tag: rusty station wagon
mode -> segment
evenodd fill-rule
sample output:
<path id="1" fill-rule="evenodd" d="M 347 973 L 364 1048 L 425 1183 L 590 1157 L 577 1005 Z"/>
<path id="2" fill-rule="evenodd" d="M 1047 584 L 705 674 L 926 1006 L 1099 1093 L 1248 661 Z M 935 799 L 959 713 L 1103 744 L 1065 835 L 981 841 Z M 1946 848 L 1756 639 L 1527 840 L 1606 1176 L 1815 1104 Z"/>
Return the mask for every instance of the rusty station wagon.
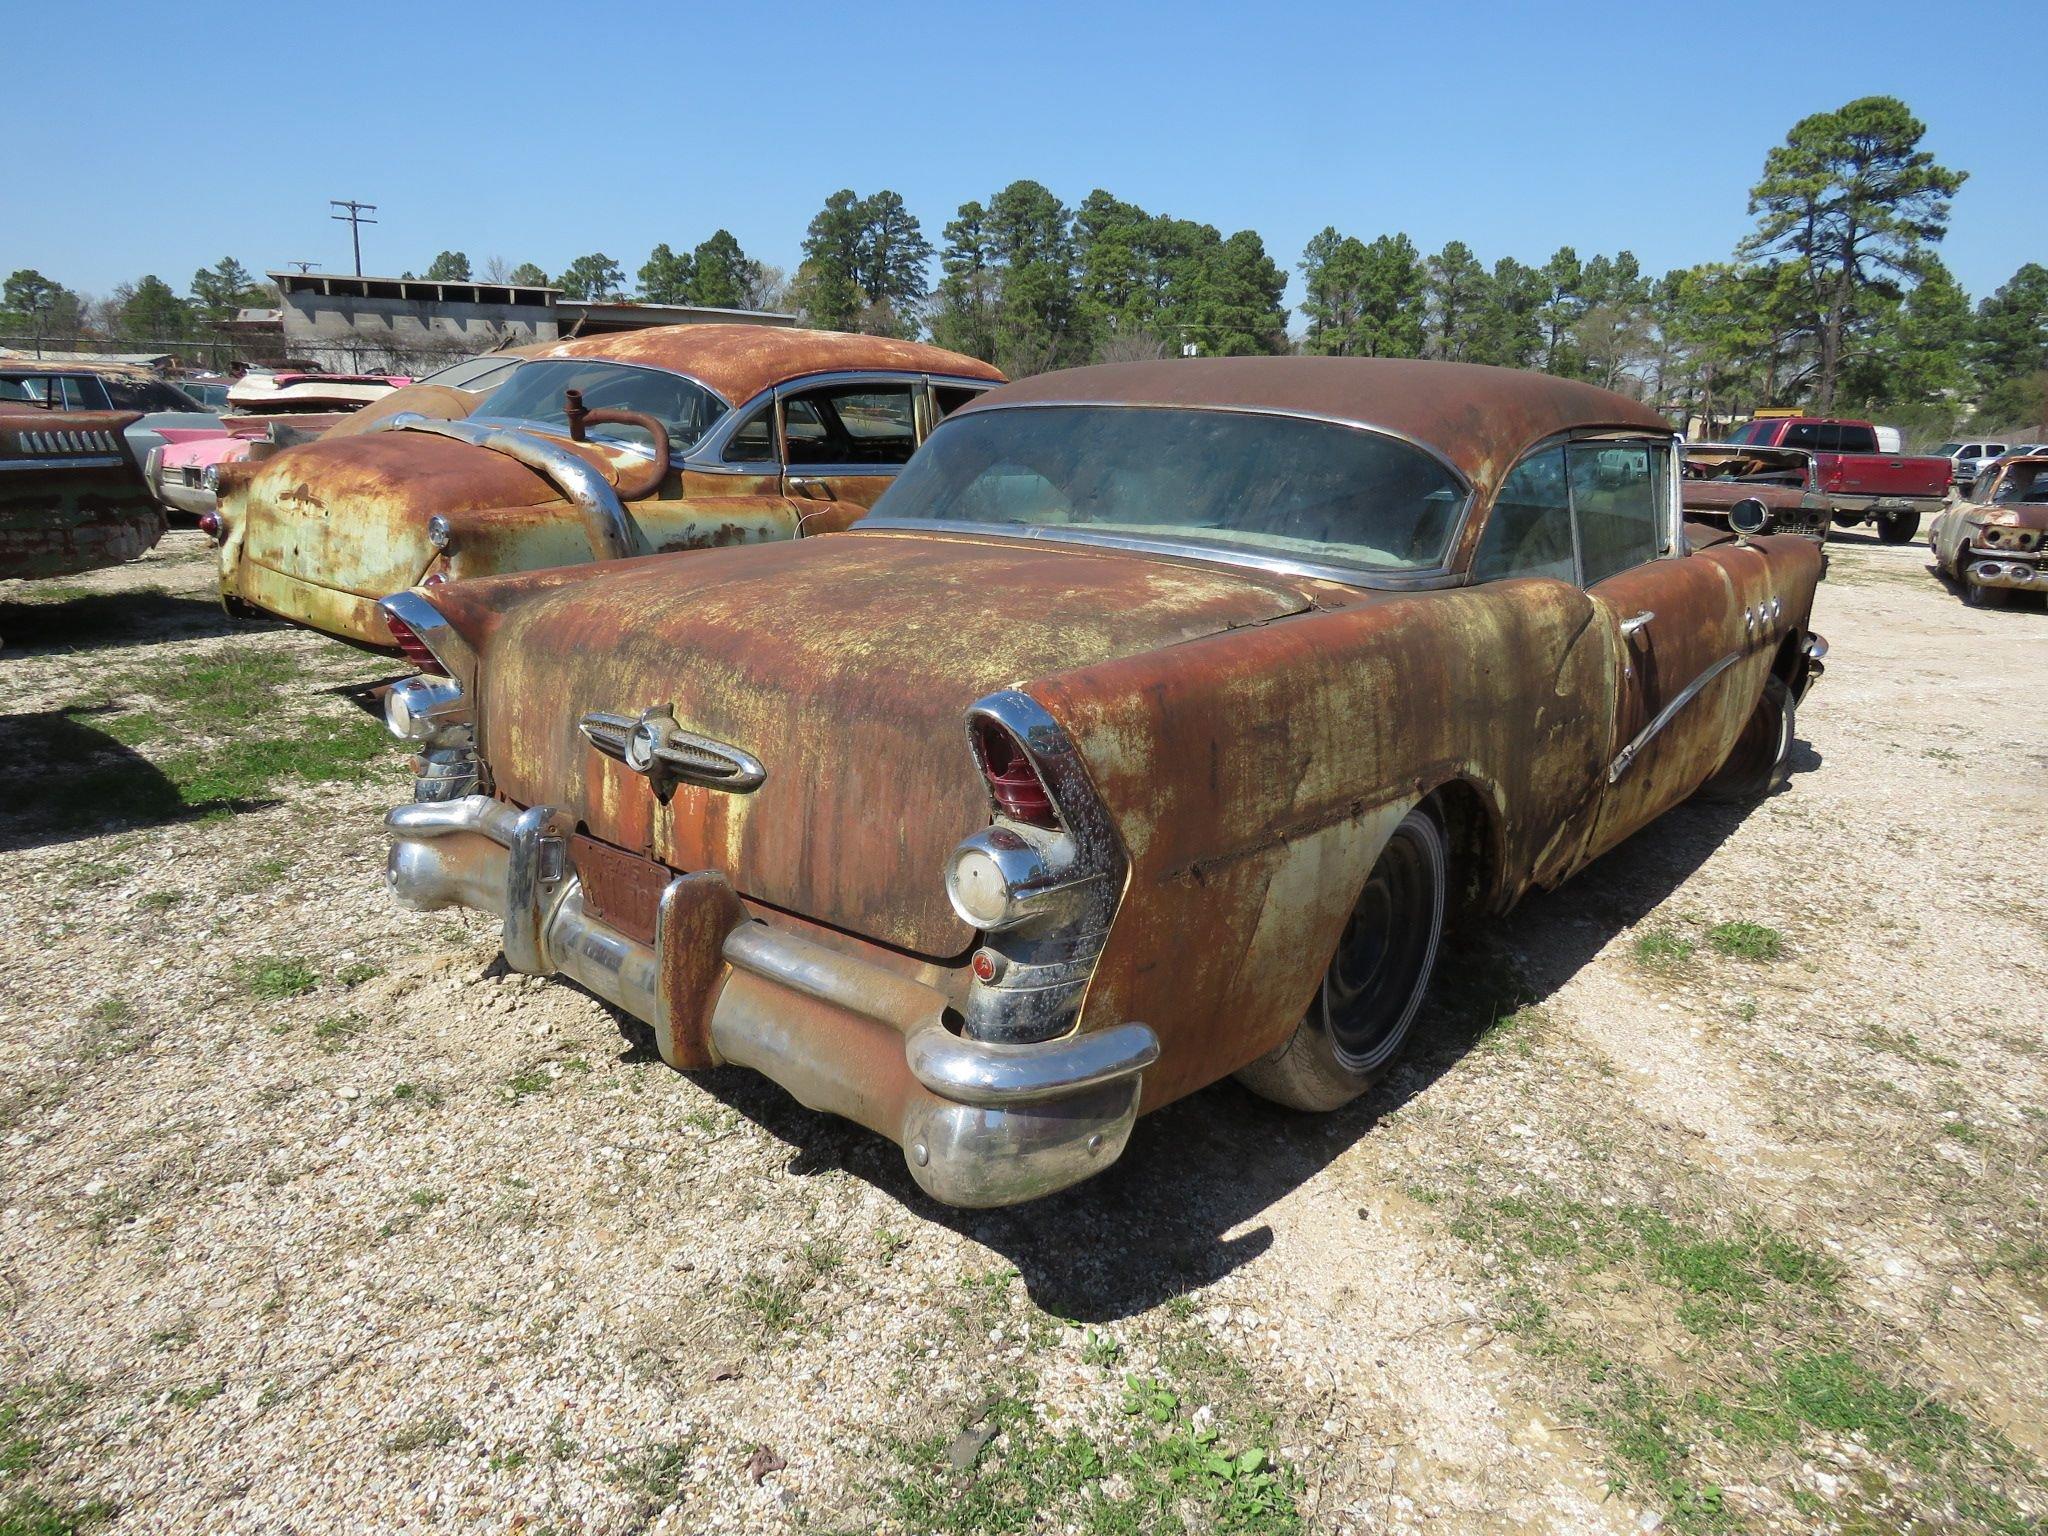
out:
<path id="1" fill-rule="evenodd" d="M 282 451 L 260 463 L 221 469 L 218 520 L 221 594 L 229 607 L 273 614 L 372 649 L 397 650 L 376 602 L 400 588 L 477 576 L 838 531 L 866 512 L 937 421 L 1002 378 L 980 361 L 925 345 L 879 337 L 726 324 L 664 327 L 564 342 L 529 357 L 461 420 L 453 410 L 380 416 L 364 431 Z"/>
<path id="2" fill-rule="evenodd" d="M 943 1202 L 985 1206 L 1025 1200 L 1084 1179 L 1119 1157 L 1136 1117 L 1235 1072 L 1260 1093 L 1306 1110 L 1341 1105 L 1382 1075 L 1410 1032 L 1449 915 L 1501 911 L 1533 885 L 1551 886 L 1694 792 L 1755 797 L 1785 781 L 1796 704 L 1821 668 L 1808 622 L 1821 555 L 1796 535 L 1746 539 L 1680 522 L 1679 444 L 1659 417 L 1637 403 L 1577 382 L 1455 363 L 1276 357 L 1113 365 L 1042 376 L 992 392 L 945 421 L 866 521 L 832 539 L 619 562 L 396 594 L 384 611 L 437 667 L 390 694 L 387 722 L 440 755 L 412 803 L 391 812 L 390 887 L 413 907 L 466 906 L 498 913 L 513 969 L 571 977 L 651 1025 L 663 1057 L 680 1068 L 738 1063 L 901 1144 L 914 1180 Z"/>
<path id="3" fill-rule="evenodd" d="M 2010 455 L 1993 461 L 1981 470 L 1966 495 L 1953 501 L 1932 524 L 1929 539 L 1938 567 L 1961 586 L 1966 602 L 1976 607 L 2002 603 L 2010 593 L 2048 593 L 2048 477 L 2048 455 Z"/>

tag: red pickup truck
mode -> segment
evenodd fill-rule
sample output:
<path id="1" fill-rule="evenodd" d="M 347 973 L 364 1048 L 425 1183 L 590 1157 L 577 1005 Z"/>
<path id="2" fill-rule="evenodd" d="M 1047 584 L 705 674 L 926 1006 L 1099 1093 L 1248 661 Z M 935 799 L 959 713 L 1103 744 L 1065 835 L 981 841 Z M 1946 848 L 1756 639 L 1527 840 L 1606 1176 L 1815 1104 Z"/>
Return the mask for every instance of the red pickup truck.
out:
<path id="1" fill-rule="evenodd" d="M 1766 416 L 1750 421 L 1730 437 L 1736 443 L 1805 449 L 1814 455 L 1818 488 L 1837 526 L 1851 527 L 1870 517 L 1883 543 L 1904 544 L 1916 535 L 1922 513 L 1937 513 L 1947 504 L 1954 468 L 1947 458 L 1880 453 L 1875 426 L 1867 421 L 1796 416 Z"/>

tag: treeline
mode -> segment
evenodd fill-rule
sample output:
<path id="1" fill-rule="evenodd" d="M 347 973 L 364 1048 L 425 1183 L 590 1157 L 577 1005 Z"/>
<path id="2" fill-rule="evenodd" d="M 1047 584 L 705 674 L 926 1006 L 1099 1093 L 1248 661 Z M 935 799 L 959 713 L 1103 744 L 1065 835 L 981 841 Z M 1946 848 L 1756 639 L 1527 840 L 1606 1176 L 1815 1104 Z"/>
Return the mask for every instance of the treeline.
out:
<path id="1" fill-rule="evenodd" d="M 1726 258 L 1653 275 L 1629 252 L 1484 260 L 1458 239 L 1425 256 L 1405 232 L 1363 237 L 1326 226 L 1299 256 L 1304 300 L 1292 335 L 1284 272 L 1258 235 L 1148 211 L 1098 188 L 1071 208 L 1046 186 L 1023 179 L 959 207 L 935 244 L 896 191 L 835 191 L 808 225 L 793 274 L 752 259 L 723 228 L 686 251 L 658 244 L 634 274 L 603 252 L 577 257 L 558 275 L 492 258 L 479 280 L 552 285 L 572 297 L 794 310 L 810 325 L 929 339 L 994 363 L 1014 377 L 1091 361 L 1287 352 L 1452 359 L 1543 370 L 1628 393 L 1711 430 L 1764 404 L 1876 415 L 1925 439 L 1973 419 L 1978 430 L 2048 437 L 2048 267 L 2030 261 L 1974 305 L 1936 254 L 1965 173 L 1940 166 L 1921 146 L 1925 127 L 1894 97 L 1869 97 L 1802 119 L 1768 156 L 1747 201 L 1752 227 Z M 236 261 L 195 273 L 188 296 L 150 275 L 96 303 L 26 269 L 6 280 L 0 334 L 163 341 L 219 328 L 242 304 L 276 302 Z M 427 279 L 473 281 L 467 255 L 445 250 L 424 271 Z"/>

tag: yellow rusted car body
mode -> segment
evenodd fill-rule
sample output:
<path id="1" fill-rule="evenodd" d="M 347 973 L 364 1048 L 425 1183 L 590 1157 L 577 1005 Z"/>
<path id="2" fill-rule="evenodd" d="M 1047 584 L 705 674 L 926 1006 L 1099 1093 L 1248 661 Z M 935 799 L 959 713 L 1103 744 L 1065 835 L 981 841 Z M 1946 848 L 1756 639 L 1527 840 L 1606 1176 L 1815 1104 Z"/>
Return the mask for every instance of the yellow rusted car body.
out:
<path id="1" fill-rule="evenodd" d="M 376 604 L 406 588 L 591 561 L 787 539 L 842 529 L 868 509 L 939 418 L 1002 379 L 985 363 L 921 344 L 884 338 L 739 325 L 668 326 L 533 348 L 517 373 L 479 402 L 435 397 L 426 410 L 381 413 L 344 433 L 221 470 L 218 518 L 220 589 L 227 606 L 278 616 L 374 650 L 397 650 Z"/>

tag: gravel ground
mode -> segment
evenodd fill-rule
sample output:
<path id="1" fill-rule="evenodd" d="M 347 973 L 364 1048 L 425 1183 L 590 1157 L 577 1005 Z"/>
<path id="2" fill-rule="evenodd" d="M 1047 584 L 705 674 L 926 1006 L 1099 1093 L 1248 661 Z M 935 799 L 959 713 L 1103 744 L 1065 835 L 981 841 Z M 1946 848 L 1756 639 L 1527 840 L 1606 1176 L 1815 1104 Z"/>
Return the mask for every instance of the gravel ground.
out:
<path id="1" fill-rule="evenodd" d="M 1080 1191 L 1007 1214 L 950 1213 L 917 1194 L 894 1149 L 741 1073 L 673 1074 L 635 1027 L 575 988 L 507 974 L 485 921 L 400 912 L 382 893 L 380 811 L 406 795 L 406 767 L 369 732 L 357 694 L 389 665 L 296 631 L 228 626 L 209 605 L 205 546 L 177 532 L 150 559 L 61 586 L 0 585 L 0 868 L 0 1530 L 553 1532 L 2035 1530 L 2047 1512 L 2048 1226 L 2048 942 L 2048 615 L 1967 610 L 1913 549 L 1839 539 L 1815 620 L 1834 645 L 1829 674 L 1802 712 L 1792 786 L 1749 814 L 1687 806 L 1493 930 L 1459 940 L 1423 1048 L 1367 1103 L 1322 1119 L 1286 1116 L 1225 1085 L 1143 1121 L 1123 1165 Z"/>

